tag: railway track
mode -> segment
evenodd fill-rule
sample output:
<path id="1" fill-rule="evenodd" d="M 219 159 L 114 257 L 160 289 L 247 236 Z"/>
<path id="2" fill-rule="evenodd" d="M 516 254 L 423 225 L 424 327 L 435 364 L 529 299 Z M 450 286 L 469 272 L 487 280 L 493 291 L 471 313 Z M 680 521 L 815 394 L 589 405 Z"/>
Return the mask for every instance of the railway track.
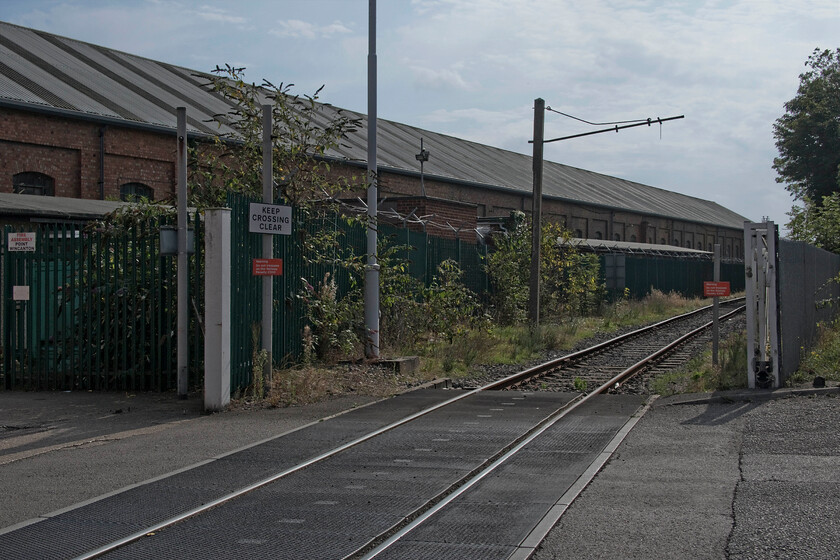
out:
<path id="1" fill-rule="evenodd" d="M 616 447 L 646 399 L 638 394 L 606 394 L 642 369 L 649 356 L 668 356 L 662 345 L 680 331 L 682 341 L 698 336 L 684 334 L 707 321 L 700 312 L 623 335 L 618 342 L 605 343 L 469 391 L 440 391 L 403 398 L 416 400 L 398 420 L 369 429 L 375 410 L 347 414 L 345 420 L 313 426 L 312 433 L 270 442 L 80 506 L 0 535 L 0 556 L 7 558 L 167 558 L 211 557 L 336 558 L 370 559 L 446 557 L 432 548 L 460 546 L 454 558 L 527 558 L 528 544 L 539 540 L 539 531 L 559 503 L 570 500 L 585 487 L 585 475 L 595 476 L 605 448 Z M 594 389 L 587 392 L 564 390 L 567 377 L 589 379 Z M 321 439 L 352 427 L 344 439 L 320 446 Z M 230 485 L 230 477 L 241 477 L 243 470 L 253 474 L 250 482 Z M 298 453 L 300 459 L 284 466 L 281 461 Z M 522 526 L 514 536 L 505 536 L 519 522 Z M 522 489 L 523 469 L 531 486 Z M 181 492 L 184 500 L 167 499 Z M 469 522 L 484 515 L 482 523 Z M 504 534 L 504 545 L 495 543 Z"/>
<path id="2" fill-rule="evenodd" d="M 710 341 L 713 309 L 709 306 L 629 332 L 588 348 L 548 361 L 487 386 L 494 389 L 516 389 L 536 391 L 568 391 L 585 393 L 594 388 L 599 388 L 599 392 L 609 391 L 615 393 L 631 392 L 647 394 L 647 382 L 659 372 L 676 369 L 702 350 L 703 346 Z M 725 301 L 721 306 L 721 322 L 725 324 L 731 319 L 743 318 L 742 298 Z M 742 328 L 742 324 L 736 320 L 731 323 L 736 328 Z M 733 329 L 723 329 L 725 333 Z"/>

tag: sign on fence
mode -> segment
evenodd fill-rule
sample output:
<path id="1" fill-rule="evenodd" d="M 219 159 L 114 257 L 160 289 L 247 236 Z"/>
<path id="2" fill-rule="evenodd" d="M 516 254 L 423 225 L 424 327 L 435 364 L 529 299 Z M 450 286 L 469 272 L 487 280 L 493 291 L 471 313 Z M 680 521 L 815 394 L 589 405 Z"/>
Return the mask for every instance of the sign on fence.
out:
<path id="1" fill-rule="evenodd" d="M 33 232 L 10 232 L 8 235 L 8 251 L 25 251 L 34 252 L 36 249 L 36 234 Z"/>
<path id="2" fill-rule="evenodd" d="M 282 276 L 283 264 L 283 259 L 264 259 L 258 258 L 252 260 L 252 274 L 255 276 Z"/>
<path id="3" fill-rule="evenodd" d="M 250 203 L 249 208 L 249 233 L 255 233 L 270 234 L 291 235 L 291 226 L 292 208 L 288 206 L 258 203 Z"/>
<path id="4" fill-rule="evenodd" d="M 726 281 L 720 281 L 716 282 L 710 281 L 704 281 L 703 285 L 704 297 L 724 297 L 730 295 L 730 282 Z"/>

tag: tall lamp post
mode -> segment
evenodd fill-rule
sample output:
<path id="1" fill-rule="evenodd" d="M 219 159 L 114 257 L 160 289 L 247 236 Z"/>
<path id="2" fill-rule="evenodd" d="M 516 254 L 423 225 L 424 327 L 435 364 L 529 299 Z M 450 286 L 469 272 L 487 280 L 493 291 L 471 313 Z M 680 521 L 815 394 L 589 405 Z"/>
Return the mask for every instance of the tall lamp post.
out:
<path id="1" fill-rule="evenodd" d="M 423 139 L 421 136 L 420 145 L 420 153 L 415 155 L 416 160 L 420 162 L 421 193 L 424 198 L 426 195 L 424 180 L 424 163 L 429 160 L 430 152 L 424 149 L 423 144 Z"/>

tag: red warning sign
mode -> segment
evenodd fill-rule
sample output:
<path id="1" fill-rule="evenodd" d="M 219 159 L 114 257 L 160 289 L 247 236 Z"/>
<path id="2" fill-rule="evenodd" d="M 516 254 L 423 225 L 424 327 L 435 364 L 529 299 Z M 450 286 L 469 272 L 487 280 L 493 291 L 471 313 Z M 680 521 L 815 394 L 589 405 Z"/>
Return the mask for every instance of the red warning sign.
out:
<path id="1" fill-rule="evenodd" d="M 730 282 L 726 281 L 712 282 L 714 281 L 706 281 L 703 283 L 704 297 L 722 297 L 730 295 Z"/>
<path id="2" fill-rule="evenodd" d="M 283 263 L 283 259 L 253 259 L 252 264 L 252 275 L 257 276 L 282 276 Z"/>

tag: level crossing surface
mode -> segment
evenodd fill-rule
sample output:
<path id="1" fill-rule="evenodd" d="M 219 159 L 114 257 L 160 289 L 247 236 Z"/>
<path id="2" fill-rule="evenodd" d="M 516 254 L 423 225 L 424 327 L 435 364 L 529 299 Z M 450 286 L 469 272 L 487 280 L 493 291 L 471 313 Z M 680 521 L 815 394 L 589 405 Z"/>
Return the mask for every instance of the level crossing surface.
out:
<path id="1" fill-rule="evenodd" d="M 109 558 L 271 557 L 276 558 L 342 558 L 395 525 L 479 467 L 495 453 L 509 445 L 533 425 L 570 401 L 572 394 L 487 392 L 477 394 L 246 494 L 234 500 L 104 555 Z M 427 390 L 416 391 L 344 414 L 269 441 L 39 521 L 0 536 L 0 553 L 5 558 L 72 558 L 200 506 L 424 408 L 452 397 L 455 391 Z M 508 539 L 500 546 L 486 535 L 504 533 L 482 523 L 488 533 L 475 535 L 476 542 L 466 546 L 489 552 L 488 546 L 503 551 L 523 538 L 583 470 L 640 404 L 639 396 L 616 406 L 616 413 L 584 420 L 586 407 L 555 428 L 566 436 L 547 440 L 550 451 L 535 451 L 481 482 L 460 505 L 472 518 L 505 519 L 510 513 L 521 526 L 522 538 L 507 528 Z M 481 493 L 495 488 L 500 493 L 486 505 Z M 428 527 L 449 526 L 444 517 L 432 520 Z M 539 496 L 525 490 L 531 481 Z M 521 498 L 518 504 L 510 499 L 515 494 Z"/>

